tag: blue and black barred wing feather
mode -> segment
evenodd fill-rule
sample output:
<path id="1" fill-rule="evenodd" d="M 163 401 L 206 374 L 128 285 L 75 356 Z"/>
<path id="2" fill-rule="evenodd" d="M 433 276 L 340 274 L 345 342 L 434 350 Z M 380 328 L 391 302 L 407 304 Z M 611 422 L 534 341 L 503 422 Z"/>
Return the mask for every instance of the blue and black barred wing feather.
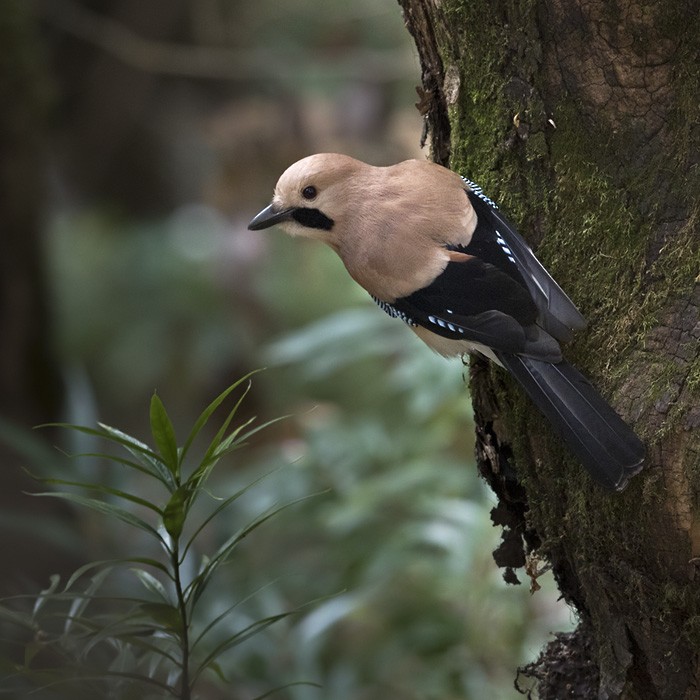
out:
<path id="1" fill-rule="evenodd" d="M 530 292 L 540 314 L 538 324 L 554 337 L 563 342 L 571 341 L 572 331 L 583 329 L 586 325 L 586 321 L 573 303 L 545 269 L 511 223 L 502 215 L 493 201 L 487 197 L 475 183 L 463 178 L 468 188 L 467 194 L 477 216 L 478 224 L 469 246 L 458 249 L 465 252 L 477 254 L 481 259 L 491 262 L 498 260 L 502 266 L 508 267 L 508 262 L 514 273 L 519 275 Z"/>

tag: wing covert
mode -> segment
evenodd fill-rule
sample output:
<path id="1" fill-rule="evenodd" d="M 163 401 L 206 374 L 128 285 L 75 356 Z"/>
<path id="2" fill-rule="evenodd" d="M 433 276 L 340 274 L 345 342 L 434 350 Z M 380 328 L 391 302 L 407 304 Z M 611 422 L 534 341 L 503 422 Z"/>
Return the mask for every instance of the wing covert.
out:
<path id="1" fill-rule="evenodd" d="M 463 250 L 468 253 L 473 246 L 489 247 L 489 237 L 492 255 L 500 254 L 517 269 L 540 311 L 540 324 L 557 339 L 567 341 L 571 339 L 573 330 L 580 330 L 586 326 L 585 319 L 570 299 L 542 265 L 524 240 L 509 221 L 500 213 L 495 204 L 469 181 L 465 181 L 469 188 L 467 194 L 476 214 L 479 223 L 474 233 L 473 242 Z"/>

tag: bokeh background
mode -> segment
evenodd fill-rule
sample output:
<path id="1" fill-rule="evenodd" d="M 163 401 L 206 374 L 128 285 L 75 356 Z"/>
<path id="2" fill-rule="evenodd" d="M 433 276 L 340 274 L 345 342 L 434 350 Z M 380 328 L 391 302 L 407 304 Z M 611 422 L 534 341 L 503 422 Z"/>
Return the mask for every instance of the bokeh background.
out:
<path id="1" fill-rule="evenodd" d="M 118 468 L 96 461 L 63 460 L 54 443 L 71 452 L 91 448 L 74 436 L 30 429 L 36 423 L 59 420 L 89 425 L 102 421 L 148 440 L 148 401 L 157 390 L 183 436 L 208 401 L 245 373 L 260 367 L 240 418 L 290 416 L 261 433 L 218 470 L 217 493 L 228 493 L 268 473 L 201 544 L 206 549 L 274 503 L 319 494 L 277 516 L 252 535 L 220 578 L 209 602 L 212 613 L 243 599 L 231 625 L 316 601 L 227 654 L 222 665 L 230 683 L 210 678 L 204 697 L 249 698 L 294 680 L 315 681 L 323 687 L 293 686 L 275 696 L 298 699 L 379 700 L 514 698 L 514 669 L 535 657 L 551 632 L 572 626 L 547 577 L 538 593 L 505 584 L 490 555 L 500 537 L 488 519 L 494 500 L 475 474 L 473 428 L 463 364 L 431 355 L 402 325 L 388 318 L 352 283 L 331 251 L 274 231 L 248 232 L 246 223 L 268 201 L 278 175 L 293 161 L 310 153 L 337 150 L 379 165 L 428 154 L 420 149 L 422 120 L 414 105 L 421 70 L 395 0 L 255 0 L 7 0 L 0 9 L 0 35 L 6 39 L 0 66 L 5 154 L 3 169 L 6 253 L 3 310 L 2 493 L 0 548 L 4 563 L 3 593 L 39 591 L 54 571 L 64 575 L 86 560 L 117 556 L 139 544 L 88 513 L 38 502 L 21 492 L 35 488 L 19 469 L 68 478 L 72 474 L 138 489 Z"/>

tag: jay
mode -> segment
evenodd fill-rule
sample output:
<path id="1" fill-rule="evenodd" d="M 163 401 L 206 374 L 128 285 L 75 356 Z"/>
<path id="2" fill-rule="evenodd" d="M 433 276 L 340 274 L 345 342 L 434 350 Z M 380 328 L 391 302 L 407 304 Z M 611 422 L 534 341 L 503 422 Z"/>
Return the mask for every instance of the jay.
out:
<path id="1" fill-rule="evenodd" d="M 405 322 L 430 348 L 447 357 L 477 351 L 504 367 L 518 382 L 594 479 L 609 489 L 621 491 L 644 464 L 644 446 L 637 436 L 581 373 L 562 358 L 560 343 L 571 340 L 573 331 L 585 328 L 585 319 L 497 207 L 474 183 L 439 165 L 426 161 L 410 160 L 388 167 L 375 167 L 341 154 L 314 154 L 293 164 L 279 177 L 272 201 L 248 225 L 252 231 L 278 224 L 286 233 L 321 240 L 336 251 L 352 278 L 366 290 L 383 311 Z"/>

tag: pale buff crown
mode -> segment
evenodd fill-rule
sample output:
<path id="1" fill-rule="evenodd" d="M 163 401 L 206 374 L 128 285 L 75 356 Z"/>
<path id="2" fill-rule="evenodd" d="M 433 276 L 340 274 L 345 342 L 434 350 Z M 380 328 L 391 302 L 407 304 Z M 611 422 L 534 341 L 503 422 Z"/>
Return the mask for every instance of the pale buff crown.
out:
<path id="1" fill-rule="evenodd" d="M 279 223 L 288 233 L 322 240 L 336 250 L 352 277 L 372 295 L 390 302 L 428 284 L 444 269 L 450 257 L 445 244 L 468 245 L 477 220 L 464 191 L 464 184 L 458 175 L 438 165 L 425 161 L 411 160 L 387 167 L 375 167 L 341 154 L 317 154 L 303 159 L 289 167 L 281 176 L 275 189 L 273 205 L 280 209 L 295 207 L 316 208 L 335 223 L 330 231 L 305 227 L 293 221 Z M 316 188 L 317 196 L 310 201 L 301 194 L 308 186 Z"/>

